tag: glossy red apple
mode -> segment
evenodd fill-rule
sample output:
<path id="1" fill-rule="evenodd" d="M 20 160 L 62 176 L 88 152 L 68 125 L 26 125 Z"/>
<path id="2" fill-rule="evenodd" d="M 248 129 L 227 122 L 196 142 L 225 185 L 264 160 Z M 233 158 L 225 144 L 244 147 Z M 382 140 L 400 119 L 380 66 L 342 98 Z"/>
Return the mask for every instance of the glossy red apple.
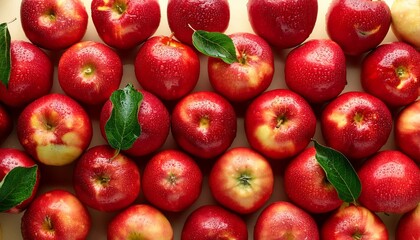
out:
<path id="1" fill-rule="evenodd" d="M 416 208 L 402 215 L 400 219 L 398 221 L 397 226 L 395 232 L 395 239 L 397 240 L 414 239 L 420 239 L 420 204 L 418 204 Z"/>
<path id="2" fill-rule="evenodd" d="M 420 15 L 418 14 L 420 10 L 420 0 L 394 0 L 391 6 L 391 14 L 392 20 L 391 27 L 392 31 L 397 38 L 401 41 L 407 42 L 416 48 L 420 50 Z"/>
<path id="3" fill-rule="evenodd" d="M 398 114 L 395 120 L 394 131 L 394 137 L 395 143 L 399 149 L 410 157 L 418 163 L 420 163 L 420 100 L 417 101 L 409 105 L 401 110 Z"/>
<path id="4" fill-rule="evenodd" d="M 13 120 L 10 114 L 6 108 L 4 106 L 0 104 L 0 144 L 2 144 L 8 137 L 11 133 L 14 125 Z"/>

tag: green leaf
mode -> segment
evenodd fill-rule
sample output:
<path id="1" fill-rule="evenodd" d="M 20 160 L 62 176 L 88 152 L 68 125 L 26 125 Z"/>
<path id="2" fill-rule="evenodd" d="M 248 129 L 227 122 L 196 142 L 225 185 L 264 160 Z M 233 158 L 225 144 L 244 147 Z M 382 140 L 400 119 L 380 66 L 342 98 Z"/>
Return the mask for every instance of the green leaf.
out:
<path id="1" fill-rule="evenodd" d="M 215 32 L 209 32 L 201 30 L 195 30 L 192 36 L 192 41 L 195 48 L 202 53 L 208 56 L 218 58 L 229 64 L 236 62 L 238 62 L 236 55 L 235 47 L 231 38 L 223 33 Z"/>
<path id="2" fill-rule="evenodd" d="M 9 80 L 10 76 L 11 64 L 10 47 L 11 39 L 9 31 L 7 25 L 7 23 L 4 23 L 0 24 L 0 79 L 3 84 L 7 87 L 8 87 Z"/>
<path id="3" fill-rule="evenodd" d="M 105 126 L 105 131 L 108 142 L 113 149 L 124 150 L 131 148 L 136 139 L 141 135 L 141 127 L 138 121 L 138 114 L 139 108 L 143 99 L 143 95 L 130 84 L 129 84 L 123 89 L 114 91 L 110 98 L 113 105 L 111 115 Z"/>
<path id="4" fill-rule="evenodd" d="M 0 183 L 0 212 L 6 211 L 12 208 L 26 200 L 31 196 L 37 180 L 37 170 L 38 166 L 36 165 L 30 167 L 21 167 L 19 166 L 12 169 L 3 179 Z"/>
<path id="5" fill-rule="evenodd" d="M 346 202 L 351 202 L 356 203 L 356 201 L 360 195 L 361 191 L 361 183 L 359 178 L 355 170 L 352 165 L 346 157 L 340 152 L 328 147 L 322 145 L 313 139 L 316 152 L 315 158 L 321 166 L 325 172 L 328 180 L 335 188 L 337 192 L 340 199 Z"/>

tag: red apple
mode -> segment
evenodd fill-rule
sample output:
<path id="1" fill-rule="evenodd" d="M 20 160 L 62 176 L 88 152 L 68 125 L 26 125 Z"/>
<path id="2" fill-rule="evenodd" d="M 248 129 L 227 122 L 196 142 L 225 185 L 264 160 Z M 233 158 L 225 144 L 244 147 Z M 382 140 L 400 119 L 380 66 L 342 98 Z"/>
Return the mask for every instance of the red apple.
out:
<path id="1" fill-rule="evenodd" d="M 404 154 L 396 150 L 383 150 L 374 155 L 365 162 L 358 171 L 358 173 L 362 186 L 362 190 L 359 199 L 360 203 L 371 211 L 378 212 L 393 213 L 402 214 L 416 207 L 420 201 L 420 170 L 414 161 Z"/>
<path id="2" fill-rule="evenodd" d="M 278 239 L 282 240 L 293 239 L 304 239 L 319 240 L 319 232 L 315 220 L 308 213 L 291 203 L 284 201 L 278 201 L 270 204 L 262 211 L 258 217 L 254 227 L 254 240 L 271 240 Z"/>
<path id="3" fill-rule="evenodd" d="M 171 31 L 178 40 L 186 44 L 192 45 L 192 39 L 193 29 L 198 30 L 203 30 L 211 32 L 223 32 L 228 28 L 230 17 L 229 0 L 169 0 L 167 7 L 167 18 L 169 27 Z"/>
<path id="4" fill-rule="evenodd" d="M 22 0 L 20 7 L 20 16 L 22 28 L 27 38 L 33 43 L 45 49 L 57 50 L 64 49 L 80 41 L 83 37 L 87 29 L 88 17 L 84 4 L 81 0 L 68 0 L 64 1 L 58 0 Z"/>
<path id="5" fill-rule="evenodd" d="M 11 133 L 13 129 L 13 126 L 14 124 L 11 116 L 7 109 L 2 105 L 0 103 L 0 144 L 2 144 L 8 137 Z"/>
<path id="6" fill-rule="evenodd" d="M 236 136 L 237 127 L 236 114 L 232 105 L 223 97 L 216 93 L 208 91 L 202 91 L 189 94 L 178 102 L 172 112 L 171 125 L 172 134 L 177 144 L 183 149 L 189 153 L 201 158 L 209 159 L 217 156 L 221 154 L 230 147 Z"/>
<path id="7" fill-rule="evenodd" d="M 136 200 L 140 192 L 140 175 L 139 170 L 135 162 L 121 153 L 117 154 L 116 150 L 107 145 L 99 145 L 89 149 L 79 158 L 73 171 L 73 186 L 77 197 L 83 204 L 100 211 L 107 211 L 107 212 L 120 210 L 127 207 Z"/>
<path id="8" fill-rule="evenodd" d="M 142 188 L 143 194 L 148 201 L 159 208 L 167 211 L 176 212 L 180 212 L 188 208 L 197 200 L 201 193 L 203 177 L 200 169 L 195 161 L 188 155 L 181 151 L 172 149 L 168 149 L 160 152 L 153 156 L 147 163 L 143 171 L 142 184 Z"/>
<path id="9" fill-rule="evenodd" d="M 361 73 L 361 82 L 364 90 L 369 93 L 377 97 L 387 104 L 392 107 L 399 107 L 407 105 L 415 101 L 419 97 L 420 81 L 420 54 L 417 50 L 408 44 L 401 42 L 393 42 L 381 45 L 372 51 L 363 59 Z"/>
<path id="10" fill-rule="evenodd" d="M 26 41 L 13 40 L 10 46 L 11 68 L 9 82 L 7 87 L 0 83 L 0 101 L 11 107 L 23 107 L 36 99 L 49 93 L 52 87 L 53 81 L 53 76 L 54 68 L 52 63 L 48 56 L 40 49 L 36 46 Z"/>
<path id="11" fill-rule="evenodd" d="M 409 105 L 401 110 L 398 114 L 395 120 L 394 131 L 394 137 L 395 143 L 399 149 L 410 157 L 418 163 L 420 163 L 420 100 L 419 100 Z"/>
<path id="12" fill-rule="evenodd" d="M 254 32 L 263 38 L 272 45 L 280 49 L 284 49 L 294 47 L 305 41 L 313 31 L 316 22 L 318 10 L 318 4 L 316 0 L 298 0 L 300 1 L 290 0 L 275 1 L 267 0 L 250 0 L 247 4 L 247 10 L 250 23 Z"/>
<path id="13" fill-rule="evenodd" d="M 418 14 L 420 10 L 420 0 L 394 0 L 391 6 L 391 14 L 392 20 L 391 27 L 393 32 L 397 38 L 401 41 L 407 42 L 415 47 L 415 48 L 420 49 L 420 15 Z"/>
<path id="14" fill-rule="evenodd" d="M 209 177 L 209 185 L 212 196 L 222 205 L 240 214 L 247 214 L 255 212 L 263 206 L 268 200 L 273 192 L 274 182 L 274 175 L 271 167 L 268 161 L 261 155 L 250 148 L 242 147 L 237 147 L 228 150 L 221 156 L 216 161 L 211 170 Z"/>
<path id="15" fill-rule="evenodd" d="M 397 240 L 416 239 L 420 239 L 420 204 L 418 204 L 416 208 L 402 215 L 398 222 L 395 232 L 395 239 Z"/>
<path id="16" fill-rule="evenodd" d="M 206 240 L 223 239 L 248 240 L 248 233 L 245 221 L 237 215 L 217 205 L 203 205 L 191 212 L 187 218 L 182 229 L 181 238 L 183 240 L 191 240 L 195 239 Z"/>
<path id="17" fill-rule="evenodd" d="M 136 204 L 138 205 L 133 205 L 119 213 L 112 219 L 107 228 L 107 240 L 132 239 L 150 239 L 173 240 L 173 230 L 171 224 L 165 216 L 158 210 L 151 206 L 144 204 Z"/>
<path id="18" fill-rule="evenodd" d="M 382 42 L 389 30 L 391 23 L 391 15 L 389 7 L 385 1 L 355 0 L 335 0 L 331 2 L 326 15 L 326 28 L 328 36 L 334 41 L 338 43 L 346 54 L 355 56 L 360 55 L 374 48 Z"/>
<path id="19" fill-rule="evenodd" d="M 231 64 L 226 63 L 220 59 L 210 57 L 208 60 L 208 72 L 209 80 L 213 88 L 219 93 L 231 101 L 240 102 L 253 98 L 268 88 L 272 81 L 274 73 L 274 57 L 270 46 L 265 40 L 254 34 L 248 33 L 236 33 L 229 35 L 235 46 L 238 61 Z"/>
<path id="20" fill-rule="evenodd" d="M 285 63 L 285 81 L 289 89 L 301 95 L 310 103 L 321 104 L 330 100 L 338 96 L 343 90 L 347 83 L 346 78 L 346 61 L 344 53 L 338 44 L 331 40 L 327 39 L 314 39 L 308 41 L 288 53 Z"/>
<path id="21" fill-rule="evenodd" d="M 133 48 L 139 45 L 148 38 L 154 34 L 158 27 L 161 19 L 159 0 L 144 0 L 140 1 L 118 0 L 93 0 L 91 3 L 91 11 L 93 23 L 100 38 L 107 44 L 112 47 L 119 49 L 128 49 Z"/>
<path id="22" fill-rule="evenodd" d="M 146 90 L 165 100 L 177 100 L 184 96 L 192 91 L 198 82 L 200 71 L 200 61 L 198 56 L 194 50 L 189 46 L 177 41 L 171 37 L 161 36 L 154 36 L 146 41 L 142 46 L 136 56 L 134 65 L 136 78 L 141 86 Z"/>
<path id="23" fill-rule="evenodd" d="M 327 145 L 342 153 L 352 161 L 358 160 L 369 156 L 377 152 L 387 141 L 391 131 L 393 123 L 391 114 L 386 105 L 379 99 L 365 92 L 350 91 L 342 94 L 329 103 L 322 112 L 321 117 L 321 126 L 322 134 Z"/>
<path id="24" fill-rule="evenodd" d="M 68 95 L 84 104 L 93 105 L 103 104 L 111 95 L 114 91 L 118 89 L 122 79 L 123 71 L 122 63 L 118 55 L 110 48 L 102 43 L 90 41 L 84 41 L 76 44 L 67 49 L 60 58 L 58 68 L 58 81 L 63 91 Z"/>
<path id="25" fill-rule="evenodd" d="M 17 122 L 17 134 L 19 142 L 32 157 L 42 163 L 49 165 L 59 166 L 69 164 L 78 158 L 90 144 L 92 137 L 92 123 L 86 111 L 75 101 L 69 97 L 58 93 L 52 93 L 37 99 L 28 105 L 27 105 L 20 115 Z"/>
<path id="26" fill-rule="evenodd" d="M 58 239 L 62 240 L 79 239 L 79 240 L 86 239 L 91 227 L 91 218 L 88 211 L 76 197 L 68 191 L 56 189 L 57 190 L 52 190 L 37 196 L 24 213 L 21 222 L 21 231 L 23 239 L 37 239 L 41 240 L 46 239 Z"/>
<path id="27" fill-rule="evenodd" d="M 253 100 L 247 109 L 244 120 L 246 137 L 250 145 L 255 149 L 267 157 L 278 160 L 285 159 L 294 156 L 306 148 L 315 133 L 316 125 L 316 117 L 310 105 L 299 95 L 290 90 L 282 89 L 275 89 L 263 93 Z"/>

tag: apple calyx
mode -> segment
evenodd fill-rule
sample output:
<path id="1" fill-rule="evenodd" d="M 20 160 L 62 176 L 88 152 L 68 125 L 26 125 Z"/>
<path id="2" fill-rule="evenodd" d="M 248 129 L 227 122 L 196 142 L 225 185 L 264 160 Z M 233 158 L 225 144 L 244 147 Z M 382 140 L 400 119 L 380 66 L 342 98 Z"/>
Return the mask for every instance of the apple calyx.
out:
<path id="1" fill-rule="evenodd" d="M 204 116 L 200 118 L 199 125 L 199 129 L 203 130 L 204 131 L 208 129 L 210 124 L 210 121 L 208 117 L 206 116 Z"/>
<path id="2" fill-rule="evenodd" d="M 238 180 L 240 185 L 246 187 L 250 187 L 251 185 L 251 180 L 253 179 L 252 176 L 249 176 L 251 175 L 245 172 L 243 173 L 241 173 L 239 177 L 236 179 Z"/>
<path id="3" fill-rule="evenodd" d="M 127 6 L 125 2 L 126 1 L 117 1 L 113 4 L 113 8 L 112 6 L 113 11 L 117 13 L 119 15 L 123 15 L 121 14 L 125 13 L 125 12 L 127 8 Z"/>
<path id="4" fill-rule="evenodd" d="M 354 121 L 357 125 L 361 125 L 363 121 L 364 117 L 364 115 L 362 113 L 358 112 L 354 115 L 353 121 L 354 119 Z"/>

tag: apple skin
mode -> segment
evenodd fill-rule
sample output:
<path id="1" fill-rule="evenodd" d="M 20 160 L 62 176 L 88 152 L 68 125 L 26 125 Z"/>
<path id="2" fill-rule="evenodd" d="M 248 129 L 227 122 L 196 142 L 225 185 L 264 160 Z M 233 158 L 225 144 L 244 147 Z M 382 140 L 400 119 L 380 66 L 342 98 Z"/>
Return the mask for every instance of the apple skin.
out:
<path id="1" fill-rule="evenodd" d="M 420 100 L 418 100 L 413 103 L 402 109 L 398 114 L 395 120 L 394 131 L 394 139 L 395 143 L 400 150 L 418 163 L 420 163 Z"/>
<path id="2" fill-rule="evenodd" d="M 93 0 L 91 3 L 91 10 L 92 20 L 99 36 L 106 44 L 114 48 L 121 49 L 130 49 L 139 45 L 155 33 L 160 23 L 161 18 L 159 1 L 155 0 L 132 1 L 126 0 Z"/>
<path id="3" fill-rule="evenodd" d="M 0 84 L 0 101 L 6 105 L 15 108 L 22 108 L 34 100 L 49 93 L 52 87 L 53 81 L 53 76 L 54 68 L 52 63 L 47 54 L 36 46 L 28 42 L 19 40 L 12 40 L 10 46 L 11 66 L 9 82 L 7 89 L 3 84 Z"/>
<path id="4" fill-rule="evenodd" d="M 269 158 L 276 160 L 282 160 L 294 156 L 306 148 L 315 133 L 316 127 L 316 117 L 311 107 L 304 98 L 290 90 L 284 89 L 275 89 L 263 93 L 253 100 L 246 111 L 244 121 L 246 137 L 251 147 Z"/>
<path id="5" fill-rule="evenodd" d="M 343 90 L 347 83 L 346 78 L 346 59 L 344 53 L 338 44 L 331 40 L 327 39 L 312 39 L 290 51 L 286 58 L 284 71 L 285 75 L 285 81 L 288 88 L 304 97 L 309 103 L 316 104 L 321 104 L 331 100 L 339 95 Z"/>
<path id="6" fill-rule="evenodd" d="M 237 121 L 235 111 L 233 107 L 227 100 L 217 93 L 208 91 L 201 91 L 190 93 L 179 101 L 175 106 L 172 113 L 171 124 L 171 129 L 175 142 L 183 149 L 187 152 L 199 158 L 208 159 L 216 157 L 221 154 L 230 147 L 236 136 L 237 128 Z"/>
<path id="7" fill-rule="evenodd" d="M 395 232 L 395 238 L 396 240 L 415 239 L 420 239 L 420 204 L 418 204 L 416 208 L 402 215 L 397 224 L 397 226 Z"/>
<path id="8" fill-rule="evenodd" d="M 391 28 L 395 36 L 401 41 L 407 42 L 417 49 L 420 49 L 420 15 L 418 14 L 420 10 L 420 0 L 394 0 L 391 6 L 391 15 L 392 19 Z"/>
<path id="9" fill-rule="evenodd" d="M 322 134 L 327 145 L 344 154 L 351 162 L 356 162 L 377 152 L 387 141 L 391 131 L 393 123 L 392 117 L 390 112 L 386 105 L 379 99 L 365 92 L 350 91 L 342 94 L 330 102 L 323 110 L 321 114 L 321 128 Z"/>
<path id="10" fill-rule="evenodd" d="M 314 147 L 309 147 L 294 158 L 291 161 L 286 167 L 283 179 L 284 179 L 284 189 L 287 196 L 291 201 L 299 207 L 309 212 L 318 214 L 319 213 L 327 213 L 340 207 L 343 202 L 338 196 L 337 192 L 332 184 L 327 179 L 324 171 L 315 158 L 316 151 Z"/>
<path id="11" fill-rule="evenodd" d="M 338 43 L 347 55 L 358 56 L 374 48 L 382 42 L 389 30 L 391 23 L 391 13 L 386 1 L 350 0 L 335 0 L 331 2 L 326 15 L 326 27 L 327 33 L 330 39 Z"/>
<path id="12" fill-rule="evenodd" d="M 97 210 L 108 212 L 120 210 L 127 207 L 136 200 L 140 192 L 140 172 L 135 162 L 121 153 L 107 145 L 99 145 L 89 149 L 79 158 L 73 171 L 73 185 L 76 195 L 81 202 L 86 205 Z"/>
<path id="13" fill-rule="evenodd" d="M 88 17 L 84 4 L 81 0 L 68 0 L 64 1 L 58 0 L 22 0 L 20 7 L 20 16 L 22 28 L 27 38 L 33 43 L 43 48 L 51 50 L 62 50 L 80 41 L 83 37 L 87 29 Z"/>
<path id="14" fill-rule="evenodd" d="M 183 211 L 192 205 L 199 197 L 202 189 L 203 175 L 197 163 L 188 155 L 181 151 L 173 149 L 168 149 L 160 152 L 153 156 L 147 163 L 143 171 L 142 184 L 142 191 L 145 198 L 155 206 L 166 211 L 175 212 L 179 212 Z"/>
<path id="15" fill-rule="evenodd" d="M 382 150 L 363 163 L 358 172 L 362 187 L 362 190 L 359 198 L 359 202 L 368 209 L 375 212 L 380 212 L 402 214 L 416 207 L 420 201 L 420 169 L 413 160 L 398 150 Z"/>
<path id="16" fill-rule="evenodd" d="M 181 240 L 192 240 L 197 239 L 206 240 L 223 239 L 248 240 L 248 233 L 247 226 L 244 220 L 234 213 L 217 205 L 202 205 L 190 213 L 190 214 L 185 221 L 181 234 Z"/>
<path id="17" fill-rule="evenodd" d="M 107 226 L 107 240 L 132 239 L 148 239 L 171 240 L 173 239 L 173 230 L 171 225 L 167 218 L 160 211 L 153 207 L 145 204 L 137 204 L 129 207 L 116 215 Z"/>
<path id="18" fill-rule="evenodd" d="M 165 100 L 177 100 L 191 92 L 197 84 L 200 73 L 200 61 L 198 55 L 190 46 L 177 41 L 171 37 L 161 36 L 154 36 L 147 40 L 142 46 L 136 56 L 134 65 L 136 78 L 140 85 L 146 90 Z"/>
<path id="19" fill-rule="evenodd" d="M 297 239 L 304 239 L 319 240 L 319 234 L 317 225 L 314 219 L 306 212 L 292 203 L 284 201 L 278 201 L 270 204 L 259 214 L 254 227 L 254 240 L 272 240 L 276 239 L 280 240 Z"/>
<path id="20" fill-rule="evenodd" d="M 22 216 L 21 225 L 21 232 L 24 240 L 29 239 L 54 239 L 71 240 L 69 239 L 79 240 L 86 239 L 91 228 L 91 218 L 89 213 L 82 203 L 71 193 L 65 190 L 55 189 L 41 194 L 34 199 Z"/>
<path id="21" fill-rule="evenodd" d="M 25 107 L 19 116 L 17 122 L 17 134 L 19 142 L 28 153 L 36 160 L 46 165 L 60 166 L 69 164 L 77 159 L 87 148 L 90 144 L 93 132 L 91 120 L 85 110 L 73 99 L 65 95 L 57 93 L 51 93 L 37 99 Z"/>
<path id="22" fill-rule="evenodd" d="M 229 100 L 235 102 L 243 102 L 253 98 L 268 88 L 272 81 L 274 73 L 274 57 L 270 45 L 263 39 L 255 34 L 247 33 L 235 33 L 228 36 L 233 40 L 236 51 L 238 62 L 230 64 L 225 63 L 222 59 L 209 57 L 208 62 L 208 72 L 209 80 L 212 86 L 216 91 Z"/>
<path id="23" fill-rule="evenodd" d="M 103 104 L 120 85 L 123 73 L 123 66 L 120 58 L 112 49 L 102 43 L 90 41 L 83 41 L 75 44 L 65 51 L 60 58 L 58 66 L 58 79 L 61 89 L 68 95 L 82 103 L 89 105 L 96 105 Z"/>
<path id="24" fill-rule="evenodd" d="M 171 31 L 178 40 L 188 45 L 192 45 L 192 39 L 193 29 L 198 30 L 203 30 L 211 32 L 223 32 L 228 28 L 230 17 L 229 0 L 169 0 L 167 7 L 167 18 L 169 27 Z"/>
<path id="25" fill-rule="evenodd" d="M 13 129 L 14 124 L 11 116 L 9 112 L 4 106 L 0 104 L 0 144 L 2 144 L 8 137 L 11 133 Z"/>
<path id="26" fill-rule="evenodd" d="M 399 107 L 407 105 L 415 101 L 419 97 L 420 81 L 420 54 L 417 50 L 407 43 L 399 42 L 393 42 L 391 43 L 383 44 L 372 51 L 363 59 L 361 73 L 361 81 L 363 89 L 367 92 L 377 97 L 391 107 Z"/>
<path id="27" fill-rule="evenodd" d="M 300 44 L 306 40 L 312 32 L 315 26 L 318 10 L 318 4 L 316 0 L 302 0 L 298 1 L 284 0 L 280 1 L 262 0 L 250 0 L 247 4 L 247 10 L 250 23 L 252 28 L 255 33 L 263 38 L 270 44 L 279 49 L 284 49 L 294 47 Z"/>

